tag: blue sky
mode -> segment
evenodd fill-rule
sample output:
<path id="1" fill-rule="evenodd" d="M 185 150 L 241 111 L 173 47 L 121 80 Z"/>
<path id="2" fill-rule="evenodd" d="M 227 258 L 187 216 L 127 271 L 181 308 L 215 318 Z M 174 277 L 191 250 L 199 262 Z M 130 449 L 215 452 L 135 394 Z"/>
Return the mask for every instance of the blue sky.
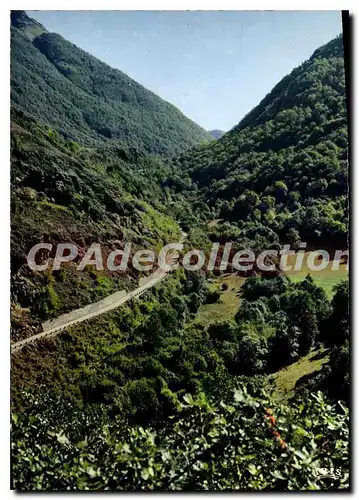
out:
<path id="1" fill-rule="evenodd" d="M 30 16 L 36 19 L 50 31 L 55 32 L 112 66 L 121 70 L 158 95 L 177 106 L 189 117 L 206 129 L 230 129 L 268 93 L 278 81 L 310 56 L 320 46 L 329 41 L 342 31 L 340 11 L 201 11 L 27 11 Z"/>

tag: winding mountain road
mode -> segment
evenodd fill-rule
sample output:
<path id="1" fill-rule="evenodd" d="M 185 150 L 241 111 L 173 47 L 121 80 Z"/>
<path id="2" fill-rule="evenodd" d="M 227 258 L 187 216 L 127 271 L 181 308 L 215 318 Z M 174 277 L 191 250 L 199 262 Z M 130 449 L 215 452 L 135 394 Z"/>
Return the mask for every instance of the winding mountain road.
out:
<path id="1" fill-rule="evenodd" d="M 56 319 L 47 321 L 42 324 L 43 331 L 20 341 L 11 344 L 11 354 L 18 352 L 25 346 L 45 338 L 49 338 L 59 334 L 62 331 L 69 327 L 92 318 L 96 317 L 119 307 L 128 301 L 140 296 L 168 276 L 169 273 L 159 268 L 153 273 L 147 277 L 140 280 L 140 286 L 131 292 L 122 291 L 116 292 L 101 300 L 66 314 L 62 315 Z M 176 258 L 170 255 L 170 259 L 167 263 L 171 265 L 176 262 Z M 182 246 L 187 234 L 182 232 L 182 236 L 179 242 Z"/>

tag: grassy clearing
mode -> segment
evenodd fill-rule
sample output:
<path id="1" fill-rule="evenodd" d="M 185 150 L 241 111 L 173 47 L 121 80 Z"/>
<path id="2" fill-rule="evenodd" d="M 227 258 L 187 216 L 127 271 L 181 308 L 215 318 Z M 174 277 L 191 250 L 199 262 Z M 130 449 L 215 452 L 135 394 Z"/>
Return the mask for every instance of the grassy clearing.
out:
<path id="1" fill-rule="evenodd" d="M 297 282 L 302 281 L 309 273 L 316 283 L 324 289 L 329 299 L 331 299 L 333 295 L 333 287 L 342 280 L 347 279 L 348 275 L 348 271 L 344 262 L 341 262 L 338 270 L 332 270 L 332 265 L 333 261 L 330 261 L 327 267 L 321 271 L 313 271 L 308 268 L 307 263 L 307 257 L 310 252 L 306 252 L 303 262 L 302 269 L 299 271 L 286 271 L 286 274 L 292 281 Z M 296 256 L 288 256 L 288 265 L 294 266 L 296 258 Z M 316 259 L 314 263 L 319 264 L 320 261 Z"/>
<path id="2" fill-rule="evenodd" d="M 237 312 L 241 301 L 240 294 L 240 289 L 244 281 L 246 279 L 235 274 L 227 274 L 213 280 L 213 282 L 208 283 L 208 286 L 212 291 L 221 289 L 222 284 L 228 284 L 228 289 L 221 292 L 220 302 L 210 304 L 205 304 L 200 307 L 197 315 L 196 322 L 199 322 L 206 326 L 216 321 L 220 321 L 233 320 L 235 315 Z"/>
<path id="3" fill-rule="evenodd" d="M 152 246 L 154 250 L 159 251 L 162 247 L 164 243 L 176 243 L 180 239 L 181 231 L 177 223 L 173 219 L 168 216 L 163 214 L 155 209 L 145 202 L 143 201 L 137 203 L 145 209 L 139 213 L 142 220 L 145 237 Z"/>
<path id="4" fill-rule="evenodd" d="M 222 221 L 224 220 L 222 219 L 215 219 L 209 222 L 208 223 L 208 227 L 211 228 L 212 228 L 216 226 Z"/>
<path id="5" fill-rule="evenodd" d="M 329 359 L 327 349 L 321 348 L 311 352 L 296 362 L 286 367 L 274 374 L 271 378 L 274 384 L 274 397 L 279 400 L 285 400 L 293 395 L 295 386 L 298 380 L 302 377 L 317 371 L 320 371 L 322 367 Z"/>
<path id="6" fill-rule="evenodd" d="M 57 210 L 67 211 L 69 210 L 68 207 L 50 202 L 46 200 L 44 200 L 37 203 L 41 206 L 43 206 L 48 207 Z"/>

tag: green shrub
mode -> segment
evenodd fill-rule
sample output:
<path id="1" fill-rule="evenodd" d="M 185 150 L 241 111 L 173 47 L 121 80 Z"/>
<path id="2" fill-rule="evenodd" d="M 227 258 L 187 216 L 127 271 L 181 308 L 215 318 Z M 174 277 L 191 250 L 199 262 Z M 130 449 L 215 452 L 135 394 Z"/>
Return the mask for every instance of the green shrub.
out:
<path id="1" fill-rule="evenodd" d="M 55 409 L 48 405 L 45 413 L 34 416 L 26 414 L 13 414 L 13 484 L 19 491 L 52 490 L 199 491 L 244 491 L 259 490 L 292 491 L 349 489 L 349 485 L 348 410 L 342 405 L 339 412 L 318 393 L 301 402 L 289 406 L 275 403 L 264 393 L 259 397 L 253 397 L 243 388 L 235 391 L 235 398 L 231 403 L 209 404 L 203 396 L 195 399 L 187 393 L 175 419 L 158 428 L 128 427 L 121 418 L 109 419 L 100 412 L 91 416 L 79 415 L 71 408 L 57 403 L 57 417 L 53 417 Z M 335 473 L 334 479 L 319 479 L 319 468 Z"/>

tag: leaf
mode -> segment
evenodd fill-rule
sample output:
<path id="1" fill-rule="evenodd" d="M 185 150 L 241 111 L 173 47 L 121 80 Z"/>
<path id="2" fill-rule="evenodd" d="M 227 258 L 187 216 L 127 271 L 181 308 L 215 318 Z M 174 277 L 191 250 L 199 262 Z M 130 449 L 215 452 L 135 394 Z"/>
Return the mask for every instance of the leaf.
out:
<path id="1" fill-rule="evenodd" d="M 128 443 L 124 443 L 122 449 L 123 452 L 128 454 L 131 453 L 130 446 L 129 447 Z"/>
<path id="2" fill-rule="evenodd" d="M 244 395 L 242 390 L 236 389 L 234 392 L 234 398 L 236 402 L 241 402 L 245 400 Z"/>
<path id="3" fill-rule="evenodd" d="M 141 471 L 141 476 L 143 480 L 147 480 L 149 478 L 149 474 L 147 469 L 145 469 Z"/>
<path id="4" fill-rule="evenodd" d="M 61 433 L 57 434 L 56 435 L 57 439 L 60 444 L 68 444 L 70 443 L 69 440 L 65 434 Z"/>
<path id="5" fill-rule="evenodd" d="M 183 397 L 183 398 L 186 403 L 190 405 L 194 405 L 194 401 L 192 395 L 188 393 Z"/>
<path id="6" fill-rule="evenodd" d="M 250 473 L 252 475 L 257 475 L 258 473 L 258 469 L 253 464 L 249 464 L 247 468 L 247 469 Z"/>
<path id="7" fill-rule="evenodd" d="M 276 470 L 272 472 L 271 471 L 271 475 L 277 479 L 284 480 L 288 479 L 284 476 L 283 475 L 280 471 Z"/>
<path id="8" fill-rule="evenodd" d="M 92 478 L 97 476 L 97 471 L 92 467 L 90 466 L 86 468 L 86 473 Z"/>

